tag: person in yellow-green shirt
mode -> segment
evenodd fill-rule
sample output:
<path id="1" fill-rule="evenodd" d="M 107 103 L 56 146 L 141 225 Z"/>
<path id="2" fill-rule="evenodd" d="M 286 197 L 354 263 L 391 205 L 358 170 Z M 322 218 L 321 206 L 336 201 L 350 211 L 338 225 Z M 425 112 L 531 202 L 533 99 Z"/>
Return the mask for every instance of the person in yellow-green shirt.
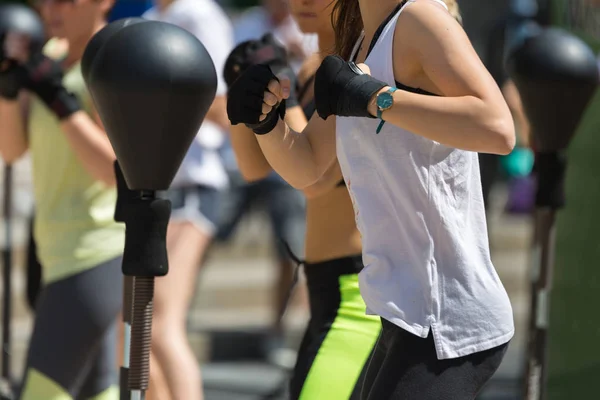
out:
<path id="1" fill-rule="evenodd" d="M 20 400 L 56 400 L 79 399 L 115 400 L 119 397 L 116 383 L 116 359 L 117 325 L 122 299 L 121 259 L 124 245 L 124 226 L 113 221 L 116 198 L 114 167 L 115 155 L 90 98 L 81 74 L 80 61 L 87 43 L 96 32 L 103 27 L 114 0 L 39 0 L 38 5 L 49 35 L 66 40 L 69 51 L 62 57 L 56 58 L 56 43 L 50 40 L 44 52 L 29 54 L 28 37 L 10 31 L 2 41 L 5 54 L 11 61 L 0 66 L 0 153 L 6 163 L 12 163 L 29 150 L 31 156 L 36 213 L 34 233 L 43 270 L 44 286 L 37 303 L 35 321 L 28 352 L 24 380 L 19 396 Z"/>

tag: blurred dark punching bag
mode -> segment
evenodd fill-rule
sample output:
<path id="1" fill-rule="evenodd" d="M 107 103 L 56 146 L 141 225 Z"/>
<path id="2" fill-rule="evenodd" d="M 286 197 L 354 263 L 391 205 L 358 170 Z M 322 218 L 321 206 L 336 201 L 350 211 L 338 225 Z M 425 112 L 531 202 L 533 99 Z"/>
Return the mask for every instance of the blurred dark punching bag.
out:
<path id="1" fill-rule="evenodd" d="M 582 40 L 564 30 L 556 28 L 548 28 L 527 40 L 510 55 L 508 62 L 509 72 L 517 87 L 522 98 L 523 104 L 531 125 L 535 150 L 541 152 L 557 151 L 566 149 L 588 104 L 597 88 L 599 79 L 598 65 L 594 53 Z"/>
<path id="2" fill-rule="evenodd" d="M 114 218 L 126 224 L 126 235 L 122 269 L 131 284 L 126 283 L 124 314 L 131 312 L 131 316 L 124 317 L 124 322 L 131 321 L 131 338 L 121 375 L 121 398 L 143 399 L 149 383 L 150 353 L 154 279 L 168 274 L 168 261 L 166 245 L 166 233 L 171 210 L 170 201 L 156 197 L 156 191 L 168 189 L 216 94 L 217 77 L 214 65 L 204 46 L 192 34 L 172 24 L 132 18 L 113 22 L 97 33 L 87 47 L 82 60 L 82 72 L 117 158 L 115 166 L 119 199 Z M 124 393 L 131 390 L 130 398 Z"/>
<path id="3" fill-rule="evenodd" d="M 526 400 L 546 399 L 547 371 L 547 350 L 549 319 L 549 302 L 553 278 L 555 241 L 555 212 L 565 206 L 565 175 L 567 167 L 566 151 L 583 115 L 599 84 L 599 71 L 595 55 L 583 41 L 568 32 L 551 27 L 524 41 L 508 58 L 508 70 L 521 96 L 524 108 L 531 125 L 533 147 L 536 154 L 535 167 L 537 178 L 535 225 L 532 256 L 533 262 L 531 300 L 531 311 L 529 325 L 524 396 Z"/>

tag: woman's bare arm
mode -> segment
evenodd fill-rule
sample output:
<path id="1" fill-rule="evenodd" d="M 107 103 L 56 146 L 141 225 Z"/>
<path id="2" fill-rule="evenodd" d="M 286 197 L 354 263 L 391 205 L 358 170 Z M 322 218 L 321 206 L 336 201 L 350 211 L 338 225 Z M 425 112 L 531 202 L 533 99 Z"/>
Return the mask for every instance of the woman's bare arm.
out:
<path id="1" fill-rule="evenodd" d="M 427 78 L 442 92 L 443 96 L 427 96 L 400 90 L 394 93 L 394 106 L 383 113 L 383 119 L 387 122 L 427 138 L 455 148 L 485 153 L 507 154 L 511 152 L 515 143 L 514 125 L 511 114 L 501 92 L 477 55 L 462 27 L 443 9 L 431 2 L 424 1 L 414 3 L 407 7 L 401 16 L 402 22 L 397 25 L 394 46 L 395 55 L 394 63 L 396 68 L 400 63 L 408 61 L 398 57 L 402 50 L 406 55 L 406 46 L 411 46 L 411 51 Z M 369 105 L 369 113 L 376 115 L 376 94 Z M 389 89 L 384 87 L 379 93 Z"/>
<path id="2" fill-rule="evenodd" d="M 114 162 L 116 158 L 114 151 L 97 113 L 94 111 L 92 116 L 83 111 L 78 111 L 61 122 L 61 127 L 66 137 L 76 156 L 86 171 L 96 179 L 101 181 L 110 187 L 116 185 L 116 178 L 114 172 Z"/>
<path id="3" fill-rule="evenodd" d="M 28 95 L 23 91 L 19 97 L 18 101 L 10 101 L 0 98 L 0 134 L 0 153 L 3 159 L 6 164 L 12 164 L 25 154 L 28 148 L 28 140 L 26 132 L 26 125 L 24 111 L 25 98 Z"/>
<path id="4" fill-rule="evenodd" d="M 330 117 L 326 120 L 322 119 L 315 113 L 304 130 L 300 133 L 291 130 L 284 121 L 279 121 L 274 130 L 267 134 L 256 136 L 264 155 L 277 173 L 293 187 L 302 190 L 318 182 L 323 175 L 337 162 L 335 144 L 335 116 Z M 270 92 L 274 90 L 279 93 L 280 88 L 271 87 Z M 272 81 L 270 86 L 277 86 L 277 81 Z"/>

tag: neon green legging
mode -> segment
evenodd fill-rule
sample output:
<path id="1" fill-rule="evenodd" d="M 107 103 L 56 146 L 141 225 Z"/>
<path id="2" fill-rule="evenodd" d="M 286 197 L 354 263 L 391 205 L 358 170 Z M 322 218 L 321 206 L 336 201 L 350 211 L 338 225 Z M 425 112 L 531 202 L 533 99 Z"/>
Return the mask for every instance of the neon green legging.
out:
<path id="1" fill-rule="evenodd" d="M 74 400 L 74 398 L 69 394 L 59 385 L 35 369 L 30 369 L 27 374 L 25 382 L 25 389 L 21 396 L 21 400 Z M 119 400 L 119 388 L 114 386 L 107 389 L 101 393 L 86 400 Z"/>
<path id="2" fill-rule="evenodd" d="M 359 292 L 358 277 L 357 273 L 340 275 L 335 272 L 345 263 L 356 262 L 356 258 L 346 258 L 316 265 L 307 265 L 305 269 L 308 283 L 311 307 L 311 318 L 300 348 L 296 365 L 291 383 L 291 400 L 339 400 L 358 399 L 360 394 L 360 384 L 362 376 L 381 330 L 381 322 L 379 317 L 366 315 L 366 306 Z"/>

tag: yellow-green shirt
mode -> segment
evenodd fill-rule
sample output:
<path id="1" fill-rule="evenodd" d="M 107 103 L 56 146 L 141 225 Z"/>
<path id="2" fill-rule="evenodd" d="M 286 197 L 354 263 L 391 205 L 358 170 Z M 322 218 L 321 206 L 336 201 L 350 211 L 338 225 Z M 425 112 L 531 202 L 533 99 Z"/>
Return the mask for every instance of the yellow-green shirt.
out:
<path id="1" fill-rule="evenodd" d="M 34 232 L 45 281 L 52 282 L 84 271 L 121 255 L 124 247 L 124 224 L 117 223 L 113 220 L 116 198 L 116 190 L 93 178 L 83 167 L 61 129 L 57 117 L 36 97 L 32 95 L 29 123 L 29 146 L 32 159 L 33 182 L 36 211 Z M 77 95 L 85 111 L 90 112 L 92 103 L 81 73 L 80 65 L 78 63 L 65 73 L 63 83 L 67 89 Z"/>

